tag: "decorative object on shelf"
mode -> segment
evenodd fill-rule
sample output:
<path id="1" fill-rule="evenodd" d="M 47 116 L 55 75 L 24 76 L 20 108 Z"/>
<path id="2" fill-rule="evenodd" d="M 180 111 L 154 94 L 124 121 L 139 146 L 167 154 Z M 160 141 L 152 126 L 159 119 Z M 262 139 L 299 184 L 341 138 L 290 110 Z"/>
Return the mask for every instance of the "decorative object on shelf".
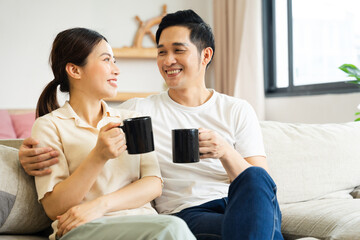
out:
<path id="1" fill-rule="evenodd" d="M 349 64 L 344 64 L 338 68 L 348 74 L 348 77 L 354 77 L 355 79 L 356 80 L 347 81 L 347 83 L 350 83 L 358 85 L 360 88 L 360 71 L 355 65 Z M 359 116 L 360 114 L 360 112 L 356 112 L 355 115 Z M 355 119 L 355 121 L 360 121 L 360 116 L 359 118 Z M 360 104 L 356 107 L 360 110 Z"/>
<path id="2" fill-rule="evenodd" d="M 167 6 L 163 4 L 163 10 L 161 15 L 150 19 L 146 21 L 142 21 L 137 15 L 135 18 L 139 23 L 139 27 L 136 33 L 132 47 L 113 48 L 114 56 L 118 58 L 156 58 L 157 54 L 157 47 L 147 48 L 142 47 L 143 39 L 145 35 L 149 35 L 153 41 L 156 47 L 155 35 L 151 31 L 152 27 L 159 24 L 161 20 L 166 14 Z"/>

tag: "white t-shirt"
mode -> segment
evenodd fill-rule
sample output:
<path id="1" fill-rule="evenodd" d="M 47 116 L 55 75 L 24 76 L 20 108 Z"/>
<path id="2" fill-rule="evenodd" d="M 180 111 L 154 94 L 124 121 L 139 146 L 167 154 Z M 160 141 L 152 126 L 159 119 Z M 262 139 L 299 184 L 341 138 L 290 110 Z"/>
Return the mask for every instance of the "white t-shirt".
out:
<path id="1" fill-rule="evenodd" d="M 159 213 L 173 213 L 178 212 L 185 208 L 195 206 L 209 201 L 227 196 L 229 184 L 229 178 L 219 159 L 201 159 L 199 163 L 179 164 L 172 163 L 172 147 L 171 130 L 182 128 L 204 128 L 216 131 L 220 135 L 230 143 L 243 157 L 258 156 L 266 156 L 264 149 L 261 131 L 256 114 L 250 104 L 243 100 L 218 93 L 212 89 L 214 95 L 205 103 L 197 107 L 188 107 L 178 104 L 169 97 L 167 91 L 157 95 L 150 96 L 144 99 L 138 98 L 131 99 L 121 104 L 119 108 L 124 108 L 141 112 L 142 114 L 151 116 L 152 121 L 155 145 L 155 150 L 158 156 L 162 176 L 164 180 L 164 186 L 162 195 L 155 200 L 156 208 Z"/>

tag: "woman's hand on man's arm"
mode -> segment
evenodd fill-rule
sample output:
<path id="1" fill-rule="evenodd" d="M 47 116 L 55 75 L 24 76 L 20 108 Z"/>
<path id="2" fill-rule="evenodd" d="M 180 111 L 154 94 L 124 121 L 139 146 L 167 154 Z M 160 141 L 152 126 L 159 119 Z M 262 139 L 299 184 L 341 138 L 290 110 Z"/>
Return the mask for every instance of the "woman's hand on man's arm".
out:
<path id="1" fill-rule="evenodd" d="M 32 176 L 40 176 L 47 175 L 51 173 L 51 169 L 47 167 L 49 167 L 57 163 L 58 163 L 58 159 L 59 153 L 51 148 L 47 147 L 37 148 L 33 147 L 39 143 L 36 139 L 29 137 L 24 140 L 19 150 L 19 160 L 24 169 L 26 173 Z"/>

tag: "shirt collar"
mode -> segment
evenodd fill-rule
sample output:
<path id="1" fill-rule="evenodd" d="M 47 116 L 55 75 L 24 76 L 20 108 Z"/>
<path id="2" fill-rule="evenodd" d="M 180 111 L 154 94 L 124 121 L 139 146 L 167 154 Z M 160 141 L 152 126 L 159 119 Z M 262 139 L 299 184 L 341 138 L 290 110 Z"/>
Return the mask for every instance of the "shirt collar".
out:
<path id="1" fill-rule="evenodd" d="M 54 116 L 55 116 L 62 119 L 74 119 L 76 123 L 78 126 L 89 127 L 89 125 L 78 116 L 71 106 L 67 100 L 64 105 L 60 108 L 52 112 Z M 111 117 L 116 116 L 114 109 L 109 108 L 105 101 L 101 100 L 101 103 L 103 111 L 103 118 L 107 117 Z"/>
<path id="2" fill-rule="evenodd" d="M 70 119 L 72 118 L 77 119 L 79 118 L 77 114 L 74 111 L 68 101 L 66 101 L 64 105 L 60 108 L 52 112 L 53 115 L 59 118 L 64 119 Z"/>
<path id="3" fill-rule="evenodd" d="M 119 115 L 116 112 L 116 110 L 111 108 L 107 105 L 105 101 L 101 100 L 101 103 L 104 111 L 103 112 L 104 116 L 103 114 L 103 117 L 107 116 L 105 117 L 116 117 Z"/>

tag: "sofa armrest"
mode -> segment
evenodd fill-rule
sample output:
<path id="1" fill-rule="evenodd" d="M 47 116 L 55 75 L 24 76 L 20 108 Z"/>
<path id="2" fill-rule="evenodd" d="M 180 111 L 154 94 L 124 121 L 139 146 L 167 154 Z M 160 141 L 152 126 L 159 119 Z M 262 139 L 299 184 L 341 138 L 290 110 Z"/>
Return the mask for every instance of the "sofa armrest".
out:
<path id="1" fill-rule="evenodd" d="M 354 197 L 352 198 L 360 198 L 360 186 L 356 187 L 350 194 Z"/>
<path id="2" fill-rule="evenodd" d="M 16 148 L 19 149 L 23 141 L 23 139 L 1 139 L 0 141 L 0 145 L 4 145 L 10 147 Z"/>

